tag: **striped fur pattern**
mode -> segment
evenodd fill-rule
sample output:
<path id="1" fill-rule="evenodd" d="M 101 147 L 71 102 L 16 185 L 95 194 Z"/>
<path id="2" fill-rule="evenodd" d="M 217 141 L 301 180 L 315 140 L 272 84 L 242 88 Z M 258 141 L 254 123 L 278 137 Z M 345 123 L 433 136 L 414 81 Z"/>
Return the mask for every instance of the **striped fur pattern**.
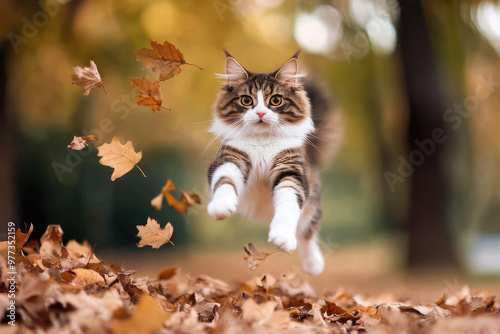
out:
<path id="1" fill-rule="evenodd" d="M 274 73 L 252 73 L 243 68 L 232 56 L 226 53 L 226 84 L 221 90 L 214 105 L 214 119 L 211 132 L 223 141 L 207 173 L 212 199 L 207 208 L 210 216 L 218 220 L 224 219 L 237 212 L 244 216 L 263 219 L 270 225 L 268 240 L 284 251 L 292 252 L 299 246 L 304 272 L 315 275 L 323 272 L 324 262 L 317 240 L 322 211 L 321 202 L 321 183 L 319 177 L 319 159 L 316 151 L 312 151 L 311 146 L 320 151 L 318 140 L 326 129 L 314 116 L 318 111 L 324 118 L 332 110 L 316 110 L 316 105 L 311 105 L 309 94 L 324 102 L 329 101 L 313 83 L 305 83 L 298 71 L 298 52 Z M 331 107 L 327 102 L 317 106 L 323 109 Z M 322 132 L 315 131 L 315 124 Z"/>

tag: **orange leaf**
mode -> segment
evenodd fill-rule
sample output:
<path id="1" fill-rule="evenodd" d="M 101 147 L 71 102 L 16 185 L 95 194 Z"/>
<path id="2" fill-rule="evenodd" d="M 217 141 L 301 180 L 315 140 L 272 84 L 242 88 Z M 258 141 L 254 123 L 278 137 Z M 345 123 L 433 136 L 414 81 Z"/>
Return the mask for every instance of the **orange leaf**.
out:
<path id="1" fill-rule="evenodd" d="M 88 95 L 93 88 L 98 87 L 102 87 L 105 93 L 107 93 L 103 84 L 99 73 L 96 66 L 95 62 L 91 60 L 90 63 L 90 67 L 84 67 L 84 68 L 77 66 L 73 68 L 74 73 L 72 76 L 72 84 L 76 84 L 85 88 L 84 96 Z"/>
<path id="2" fill-rule="evenodd" d="M 169 205 L 177 211 L 181 213 L 187 213 L 187 209 L 195 204 L 201 204 L 201 200 L 199 196 L 192 192 L 187 192 L 180 189 L 182 196 L 181 200 L 176 199 L 170 192 L 177 189 L 171 180 L 172 179 L 168 179 L 165 185 L 162 189 L 161 193 L 151 200 L 151 205 L 158 210 L 161 210 L 162 206 L 162 195 L 166 195 L 165 196 Z"/>
<path id="3" fill-rule="evenodd" d="M 23 233 L 20 229 L 17 230 L 15 234 L 15 246 L 16 252 L 18 252 L 28 240 L 33 230 L 33 224 L 31 224 L 29 229 L 27 233 Z"/>
<path id="4" fill-rule="evenodd" d="M 177 267 L 171 267 L 164 269 L 159 275 L 159 279 L 163 280 L 167 280 L 174 276 L 178 273 L 179 268 Z"/>
<path id="5" fill-rule="evenodd" d="M 137 105 L 146 106 L 151 108 L 153 112 L 161 110 L 162 106 L 162 102 L 163 98 L 159 85 L 157 81 L 151 82 L 144 77 L 143 79 L 135 78 L 131 80 L 131 84 L 134 88 L 138 90 L 141 95 L 135 97 L 135 102 Z"/>
<path id="6" fill-rule="evenodd" d="M 145 68 L 151 68 L 153 72 L 161 74 L 160 75 L 159 81 L 163 81 L 173 77 L 181 72 L 185 64 L 195 66 L 202 70 L 199 66 L 185 62 L 183 55 L 174 45 L 166 41 L 163 45 L 153 41 L 149 41 L 152 49 L 145 48 L 135 51 L 137 61 L 143 62 Z"/>
<path id="7" fill-rule="evenodd" d="M 136 226 L 139 232 L 136 236 L 142 238 L 137 245 L 139 247 L 143 247 L 147 245 L 151 246 L 154 248 L 158 248 L 164 244 L 169 242 L 173 244 L 170 240 L 173 233 L 173 227 L 169 222 L 163 229 L 157 222 L 157 221 L 148 217 L 147 225 L 143 226 L 139 225 Z"/>
<path id="8" fill-rule="evenodd" d="M 115 168 L 111 177 L 112 181 L 122 176 L 131 170 L 134 166 L 138 168 L 145 177 L 147 177 L 137 164 L 142 159 L 142 151 L 138 152 L 135 152 L 131 141 L 129 141 L 124 145 L 119 141 L 117 137 L 113 137 L 111 143 L 102 145 L 98 147 L 98 156 L 102 157 L 99 162 L 103 165 Z"/>

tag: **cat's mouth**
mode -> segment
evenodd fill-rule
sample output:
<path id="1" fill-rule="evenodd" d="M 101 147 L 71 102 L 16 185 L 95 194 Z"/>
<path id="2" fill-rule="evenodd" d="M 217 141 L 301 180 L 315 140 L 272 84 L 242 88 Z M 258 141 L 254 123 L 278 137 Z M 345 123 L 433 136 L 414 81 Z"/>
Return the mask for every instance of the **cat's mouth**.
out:
<path id="1" fill-rule="evenodd" d="M 263 120 L 261 119 L 256 123 L 259 124 L 264 124 Z"/>

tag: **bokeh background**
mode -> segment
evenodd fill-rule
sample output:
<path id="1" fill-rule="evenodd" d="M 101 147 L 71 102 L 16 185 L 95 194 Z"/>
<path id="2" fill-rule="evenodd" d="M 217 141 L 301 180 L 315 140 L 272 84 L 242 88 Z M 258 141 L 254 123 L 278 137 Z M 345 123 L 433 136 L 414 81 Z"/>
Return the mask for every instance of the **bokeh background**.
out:
<path id="1" fill-rule="evenodd" d="M 450 269 L 461 274 L 493 277 L 500 274 L 500 179 L 497 172 L 500 161 L 500 2 L 492 1 L 353 0 L 349 1 L 234 0 L 182 1 L 144 0 L 43 0 L 39 1 L 3 0 L 0 5 L 0 215 L 1 225 L 14 220 L 22 229 L 33 222 L 35 238 L 42 235 L 47 224 L 61 224 L 65 239 L 87 240 L 113 260 L 136 265 L 177 265 L 226 277 L 246 271 L 241 247 L 250 241 L 267 251 L 273 248 L 265 243 L 267 227 L 235 217 L 223 222 L 212 221 L 206 213 L 207 198 L 205 175 L 218 144 L 207 145 L 212 137 L 207 131 L 211 108 L 220 84 L 213 73 L 224 73 L 225 47 L 249 70 L 257 72 L 274 71 L 299 48 L 302 69 L 328 84 L 344 114 L 344 143 L 335 161 L 322 171 L 325 213 L 320 241 L 328 264 L 325 281 L 348 272 L 355 276 L 399 273 L 407 269 L 435 268 L 438 273 Z M 165 107 L 172 110 L 152 113 L 150 109 L 133 104 L 135 92 L 129 84 L 131 78 L 147 76 L 132 51 L 149 46 L 149 40 L 174 43 L 183 53 L 187 61 L 205 68 L 201 71 L 187 65 L 181 74 L 161 84 Z M 96 147 L 115 136 L 131 142 L 144 153 L 140 165 L 148 178 L 135 169 L 115 182 L 110 181 L 111 168 L 99 165 Z M 158 194 L 168 177 L 180 188 L 197 192 L 204 202 L 184 216 L 165 205 L 160 213 L 150 206 L 150 200 Z M 136 248 L 136 225 L 145 224 L 147 217 L 174 224 L 174 247 L 167 245 L 158 251 Z M 82 88 L 71 84 L 72 66 L 89 66 L 90 59 L 95 61 L 107 90 L 95 89 L 85 97 Z M 269 258 L 263 270 L 298 268 L 299 258 L 281 253 Z M 96 134 L 101 141 L 78 153 L 67 148 L 74 135 Z M 435 131 L 439 131 L 439 142 L 434 141 Z"/>

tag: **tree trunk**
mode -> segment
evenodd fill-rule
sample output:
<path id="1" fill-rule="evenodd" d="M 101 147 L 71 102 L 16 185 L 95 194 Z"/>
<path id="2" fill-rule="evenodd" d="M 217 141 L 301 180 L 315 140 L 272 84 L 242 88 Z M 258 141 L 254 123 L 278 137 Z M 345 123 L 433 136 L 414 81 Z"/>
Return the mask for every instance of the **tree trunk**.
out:
<path id="1" fill-rule="evenodd" d="M 17 221 L 18 215 L 16 202 L 17 196 L 17 188 L 15 184 L 15 157 L 16 129 L 15 124 L 16 124 L 9 99 L 8 98 L 8 58 L 12 47 L 8 41 L 0 42 L 0 226 L 2 229 L 0 232 L 0 240 L 6 240 L 6 236 L 7 230 L 6 226 L 8 222 L 13 221 L 19 227 L 22 225 Z"/>
<path id="2" fill-rule="evenodd" d="M 413 160 L 414 171 L 410 178 L 410 201 L 408 217 L 409 247 L 408 264 L 410 268 L 429 266 L 456 266 L 456 259 L 452 241 L 446 227 L 447 222 L 446 211 L 448 192 L 444 167 L 444 143 L 436 143 L 433 139 L 433 132 L 441 130 L 450 135 L 443 118 L 443 114 L 447 108 L 446 98 L 439 81 L 434 51 L 431 44 L 429 29 L 426 22 L 423 6 L 421 0 L 399 0 L 401 11 L 399 27 L 399 49 L 402 62 L 402 70 L 406 91 L 409 113 L 407 140 L 409 155 L 406 160 Z M 422 144 L 417 145 L 416 141 L 425 141 L 427 146 L 423 149 Z"/>

